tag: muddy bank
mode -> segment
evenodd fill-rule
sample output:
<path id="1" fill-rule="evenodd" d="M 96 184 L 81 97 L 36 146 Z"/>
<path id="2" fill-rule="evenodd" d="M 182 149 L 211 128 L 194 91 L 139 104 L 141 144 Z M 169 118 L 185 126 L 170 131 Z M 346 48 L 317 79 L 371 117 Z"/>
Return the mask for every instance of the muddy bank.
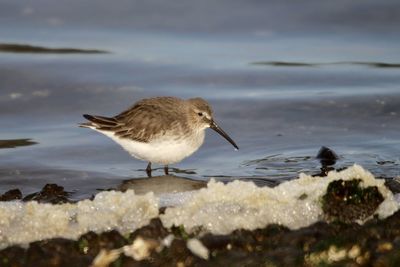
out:
<path id="1" fill-rule="evenodd" d="M 261 61 L 257 62 L 253 62 L 249 64 L 256 65 L 272 66 L 279 67 L 321 67 L 325 66 L 346 65 L 357 65 L 370 67 L 377 68 L 400 68 L 400 64 L 398 63 L 376 62 L 372 62 L 350 61 L 337 62 L 319 63 L 297 62 L 274 61 Z"/>
<path id="2" fill-rule="evenodd" d="M 68 48 L 52 48 L 25 44 L 5 43 L 0 43 L 0 52 L 9 53 L 23 53 L 58 54 L 102 54 L 109 53 L 108 51 L 95 49 L 90 49 Z"/>

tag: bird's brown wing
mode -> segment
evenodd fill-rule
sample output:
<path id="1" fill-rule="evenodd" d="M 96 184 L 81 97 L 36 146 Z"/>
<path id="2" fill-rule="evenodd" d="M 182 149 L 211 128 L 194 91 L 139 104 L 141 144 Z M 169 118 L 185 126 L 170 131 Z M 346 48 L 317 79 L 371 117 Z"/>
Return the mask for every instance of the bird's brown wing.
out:
<path id="1" fill-rule="evenodd" d="M 118 124 L 118 123 L 114 118 L 110 118 L 101 116 L 85 114 L 82 116 L 87 119 L 89 122 L 79 124 L 80 127 L 91 128 L 95 128 L 99 130 L 110 131 L 115 128 Z"/>
<path id="2" fill-rule="evenodd" d="M 145 99 L 138 102 L 132 107 L 113 118 L 118 124 L 113 130 L 118 137 L 127 138 L 142 142 L 149 142 L 153 137 L 166 134 L 165 133 L 171 130 L 180 118 L 181 114 L 176 108 L 181 100 L 173 97 L 165 97 L 161 98 L 157 98 Z"/>
<path id="3" fill-rule="evenodd" d="M 182 127 L 186 122 L 179 107 L 182 107 L 182 100 L 174 97 L 160 97 L 156 98 L 145 99 L 138 102 L 130 108 L 114 117 L 110 118 L 101 116 L 89 115 L 88 114 L 82 115 L 91 122 L 79 124 L 82 127 L 86 127 L 95 128 L 99 130 L 114 132 L 115 135 L 124 138 L 146 143 L 156 136 L 164 135 L 168 131 L 174 132 L 177 131 L 181 131 Z"/>

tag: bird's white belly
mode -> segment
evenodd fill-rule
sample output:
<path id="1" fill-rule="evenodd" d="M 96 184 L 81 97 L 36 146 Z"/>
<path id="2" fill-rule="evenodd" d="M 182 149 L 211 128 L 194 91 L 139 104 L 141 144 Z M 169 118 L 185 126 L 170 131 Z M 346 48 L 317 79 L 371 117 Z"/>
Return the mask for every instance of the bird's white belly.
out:
<path id="1" fill-rule="evenodd" d="M 139 159 L 158 164 L 171 164 L 179 162 L 193 153 L 201 146 L 204 140 L 204 131 L 202 131 L 188 139 L 180 139 L 178 140 L 173 137 L 164 136 L 162 139 L 146 143 L 118 137 L 111 132 L 103 131 L 99 131 L 112 139 L 119 144 L 134 157 Z"/>

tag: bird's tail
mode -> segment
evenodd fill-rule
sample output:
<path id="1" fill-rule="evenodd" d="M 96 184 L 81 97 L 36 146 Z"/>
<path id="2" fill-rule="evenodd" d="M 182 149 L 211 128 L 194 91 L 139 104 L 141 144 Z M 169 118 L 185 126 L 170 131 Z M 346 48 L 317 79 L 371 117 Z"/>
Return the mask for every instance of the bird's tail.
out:
<path id="1" fill-rule="evenodd" d="M 85 114 L 82 116 L 85 118 L 90 122 L 87 122 L 79 124 L 79 127 L 89 128 L 101 130 L 111 130 L 117 126 L 118 126 L 118 122 L 116 119 L 107 117 L 93 115 Z"/>

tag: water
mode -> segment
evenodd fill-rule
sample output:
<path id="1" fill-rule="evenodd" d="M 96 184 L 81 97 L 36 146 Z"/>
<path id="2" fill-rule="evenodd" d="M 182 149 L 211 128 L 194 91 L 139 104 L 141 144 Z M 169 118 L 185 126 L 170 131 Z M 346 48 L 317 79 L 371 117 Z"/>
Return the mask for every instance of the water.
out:
<path id="1" fill-rule="evenodd" d="M 10 148 L 9 142 L 0 142 L 0 192 L 17 187 L 27 194 L 38 190 L 46 183 L 62 184 L 77 199 L 89 196 L 98 191 L 119 186 L 125 180 L 144 177 L 146 163 L 134 159 L 106 137 L 87 129 L 78 128 L 77 124 L 83 121 L 82 114 L 115 115 L 141 98 L 164 95 L 172 95 L 185 98 L 201 96 L 208 100 L 213 106 L 217 121 L 240 147 L 239 151 L 209 129 L 204 146 L 191 157 L 175 165 L 179 176 L 202 180 L 217 176 L 225 179 L 244 178 L 293 179 L 301 172 L 318 172 L 319 164 L 315 156 L 321 146 L 328 146 L 340 156 L 337 168 L 359 163 L 378 177 L 399 177 L 400 125 L 400 67 L 383 67 L 378 64 L 352 64 L 352 62 L 380 62 L 396 64 L 400 62 L 400 51 L 398 30 L 400 6 L 396 1 L 363 1 L 326 3 L 311 1 L 300 5 L 282 1 L 249 2 L 245 1 L 227 2 L 197 1 L 168 4 L 158 1 L 139 3 L 122 1 L 112 4 L 107 1 L 99 1 L 89 10 L 82 1 L 38 1 L 29 5 L 2 0 L 0 4 L 0 29 L 1 43 L 20 43 L 44 46 L 108 50 L 110 54 L 30 54 L 0 53 L 0 140 L 17 140 L 18 146 Z M 285 65 L 252 63 L 276 61 L 299 63 Z"/>

